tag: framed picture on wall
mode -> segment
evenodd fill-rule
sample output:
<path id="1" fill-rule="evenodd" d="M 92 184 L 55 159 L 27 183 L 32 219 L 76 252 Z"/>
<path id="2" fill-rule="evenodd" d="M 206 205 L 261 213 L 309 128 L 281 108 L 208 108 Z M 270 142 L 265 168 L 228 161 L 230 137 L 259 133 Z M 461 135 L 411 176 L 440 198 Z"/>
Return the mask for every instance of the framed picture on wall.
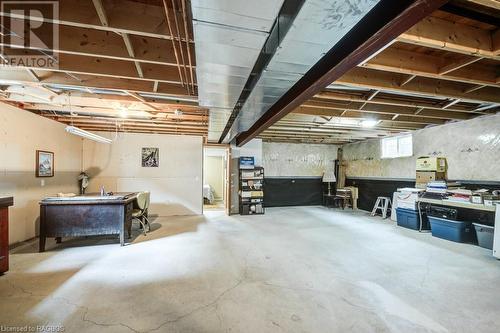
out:
<path id="1" fill-rule="evenodd" d="M 142 148 L 142 167 L 159 167 L 159 148 Z"/>
<path id="2" fill-rule="evenodd" d="M 54 154 L 53 152 L 38 150 L 36 152 L 36 177 L 53 177 L 54 175 Z"/>

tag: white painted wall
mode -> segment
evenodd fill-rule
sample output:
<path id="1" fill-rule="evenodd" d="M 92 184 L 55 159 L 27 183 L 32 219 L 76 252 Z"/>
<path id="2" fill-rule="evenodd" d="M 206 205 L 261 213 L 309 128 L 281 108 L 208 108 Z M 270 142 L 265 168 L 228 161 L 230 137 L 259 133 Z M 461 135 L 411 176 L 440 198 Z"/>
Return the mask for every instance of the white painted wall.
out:
<path id="1" fill-rule="evenodd" d="M 442 156 L 447 158 L 448 164 L 448 178 L 454 180 L 500 181 L 500 114 L 459 122 L 414 131 L 413 136 L 413 150 L 414 154 L 412 157 L 391 159 L 381 159 L 380 144 L 379 139 L 344 145 L 344 157 L 347 161 L 347 169 L 346 173 L 348 177 L 374 177 L 415 179 L 415 159 L 420 156 Z"/>
<path id="2" fill-rule="evenodd" d="M 214 195 L 216 200 L 222 200 L 224 195 L 224 175 L 225 177 L 224 166 L 225 162 L 223 156 L 204 156 L 204 160 L 203 173 L 204 184 L 210 185 L 214 191 Z"/>
<path id="3" fill-rule="evenodd" d="M 338 146 L 334 145 L 312 144 L 278 143 L 271 143 L 265 142 L 263 145 L 263 166 L 265 170 L 266 177 L 293 177 L 316 176 L 322 176 L 324 171 L 329 167 L 333 169 L 337 158 L 337 154 Z"/>
<path id="4" fill-rule="evenodd" d="M 13 196 L 15 204 L 9 211 L 10 218 L 9 229 L 9 243 L 14 244 L 34 237 L 38 234 L 39 224 L 39 201 L 46 196 L 53 196 L 60 192 L 67 192 L 79 193 L 77 177 L 81 169 L 81 161 L 82 139 L 65 132 L 63 124 L 48 119 L 8 105 L 0 103 L 0 195 Z M 35 178 L 36 150 L 45 150 L 54 152 L 55 157 L 54 177 L 47 178 Z M 46 185 L 41 185 L 42 179 Z"/>
<path id="5" fill-rule="evenodd" d="M 242 156 L 247 157 L 253 156 L 255 159 L 255 166 L 263 166 L 262 153 L 262 149 L 263 143 L 261 139 L 253 139 L 243 146 L 241 147 L 232 146 L 232 159 L 238 158 Z"/>
<path id="6" fill-rule="evenodd" d="M 140 191 L 147 190 L 151 192 L 151 204 L 150 213 L 161 216 L 202 214 L 202 164 L 203 156 L 202 137 L 182 136 L 155 134 L 120 133 L 115 141 L 111 145 L 97 143 L 89 140 L 84 140 L 83 149 L 83 159 L 84 169 L 91 177 L 89 191 L 97 192 L 102 184 L 107 191 L 121 192 Z M 142 168 L 141 163 L 141 147 L 158 147 L 160 159 L 159 168 Z M 97 134 L 112 138 L 114 134 L 96 132 Z"/>

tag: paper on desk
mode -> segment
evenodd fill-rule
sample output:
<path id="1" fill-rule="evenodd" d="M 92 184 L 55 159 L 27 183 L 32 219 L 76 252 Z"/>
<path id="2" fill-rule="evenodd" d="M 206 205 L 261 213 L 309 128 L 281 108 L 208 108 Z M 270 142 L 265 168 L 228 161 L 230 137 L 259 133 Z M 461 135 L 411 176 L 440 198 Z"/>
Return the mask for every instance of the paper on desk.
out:
<path id="1" fill-rule="evenodd" d="M 472 191 L 471 190 L 463 189 L 454 189 L 452 190 L 448 190 L 447 192 L 454 194 L 470 196 L 472 195 Z"/>

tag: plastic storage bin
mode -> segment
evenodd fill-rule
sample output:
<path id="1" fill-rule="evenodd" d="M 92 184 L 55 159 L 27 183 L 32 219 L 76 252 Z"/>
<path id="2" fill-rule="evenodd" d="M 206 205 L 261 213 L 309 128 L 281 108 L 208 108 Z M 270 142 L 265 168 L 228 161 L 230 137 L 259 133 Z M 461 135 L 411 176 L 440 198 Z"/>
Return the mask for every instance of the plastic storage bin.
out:
<path id="1" fill-rule="evenodd" d="M 403 227 L 415 230 L 419 230 L 420 226 L 420 217 L 418 211 L 398 207 L 396 210 L 397 218 L 397 225 Z M 428 230 L 428 224 L 426 219 L 424 216 L 423 221 L 422 229 Z"/>
<path id="2" fill-rule="evenodd" d="M 476 223 L 473 223 L 476 232 L 478 243 L 479 246 L 488 249 L 492 250 L 493 248 L 494 231 L 494 227 L 480 224 Z"/>
<path id="3" fill-rule="evenodd" d="M 429 216 L 429 220 L 431 225 L 432 236 L 452 241 L 464 243 L 470 243 L 475 242 L 475 233 L 471 222 L 455 221 L 442 218 Z"/>

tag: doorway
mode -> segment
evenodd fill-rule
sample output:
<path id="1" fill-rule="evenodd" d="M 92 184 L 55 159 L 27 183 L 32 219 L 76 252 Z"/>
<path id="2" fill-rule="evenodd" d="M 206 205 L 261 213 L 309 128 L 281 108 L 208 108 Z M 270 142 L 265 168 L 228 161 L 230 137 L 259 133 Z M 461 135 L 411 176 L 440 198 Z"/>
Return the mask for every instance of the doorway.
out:
<path id="1" fill-rule="evenodd" d="M 228 211 L 229 203 L 228 187 L 229 167 L 229 147 L 225 146 L 204 146 L 203 163 L 203 207 L 204 211 Z"/>

